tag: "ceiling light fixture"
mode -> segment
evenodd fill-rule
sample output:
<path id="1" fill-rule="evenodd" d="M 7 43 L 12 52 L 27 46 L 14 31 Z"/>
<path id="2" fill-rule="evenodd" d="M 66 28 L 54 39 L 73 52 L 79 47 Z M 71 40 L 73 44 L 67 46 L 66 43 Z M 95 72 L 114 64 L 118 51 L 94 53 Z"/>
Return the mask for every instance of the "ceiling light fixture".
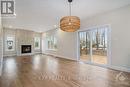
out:
<path id="1" fill-rule="evenodd" d="M 75 16 L 71 16 L 71 4 L 72 0 L 68 0 L 69 4 L 69 9 L 70 15 L 68 16 L 63 17 L 60 21 L 60 29 L 67 32 L 73 32 L 79 29 L 80 27 L 80 21 L 79 17 Z"/>

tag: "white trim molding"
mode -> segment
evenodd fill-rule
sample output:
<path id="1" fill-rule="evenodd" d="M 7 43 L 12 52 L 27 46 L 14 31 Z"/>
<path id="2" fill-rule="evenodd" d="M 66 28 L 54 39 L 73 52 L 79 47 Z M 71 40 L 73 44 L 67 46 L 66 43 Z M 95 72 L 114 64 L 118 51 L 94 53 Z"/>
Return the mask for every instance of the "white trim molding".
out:
<path id="1" fill-rule="evenodd" d="M 130 68 L 122 67 L 118 66 L 104 65 L 95 64 L 83 62 L 90 65 L 93 65 L 94 67 L 94 65 L 105 68 L 116 70 L 127 72 L 130 72 Z M 43 55 L 47 55 L 54 56 L 54 57 L 66 59 L 75 61 L 80 62 L 82 62 L 76 59 L 74 59 L 67 57 L 58 55 L 46 53 L 42 53 Z"/>
<path id="2" fill-rule="evenodd" d="M 65 59 L 77 61 L 77 59 L 74 59 L 72 58 L 59 55 L 51 54 L 47 53 L 43 53 L 41 54 L 53 56 L 58 58 L 62 58 Z"/>
<path id="3" fill-rule="evenodd" d="M 85 31 L 86 32 L 100 28 L 109 28 L 107 29 L 108 33 L 108 37 L 107 35 L 108 42 L 108 46 L 107 51 L 108 49 L 107 54 L 107 66 L 111 65 L 111 25 L 109 24 L 106 24 L 102 25 L 96 26 L 84 28 L 80 30 L 77 31 L 77 60 L 80 60 L 80 50 L 79 49 L 80 45 L 79 36 L 79 32 L 81 32 Z M 98 65 L 100 64 L 95 64 Z M 92 64 L 94 64 L 93 62 Z M 101 66 L 102 66 L 102 65 L 101 64 Z M 104 65 L 103 64 L 103 66 L 104 66 Z"/>
<path id="4" fill-rule="evenodd" d="M 123 67 L 119 66 L 115 66 L 111 65 L 112 66 L 108 66 L 108 68 L 121 71 L 128 72 L 130 72 L 130 68 Z"/>

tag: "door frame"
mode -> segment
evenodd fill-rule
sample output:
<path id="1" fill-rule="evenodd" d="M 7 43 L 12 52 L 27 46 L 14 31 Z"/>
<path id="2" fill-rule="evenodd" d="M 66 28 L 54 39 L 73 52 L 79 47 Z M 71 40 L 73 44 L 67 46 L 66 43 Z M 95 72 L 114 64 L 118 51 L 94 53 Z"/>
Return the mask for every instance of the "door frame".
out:
<path id="1" fill-rule="evenodd" d="M 82 62 L 89 64 L 90 64 L 103 67 L 109 67 L 111 64 L 111 25 L 110 24 L 106 24 L 106 25 L 97 26 L 85 28 L 81 28 L 83 29 L 77 31 L 77 61 Z M 107 52 L 107 64 L 103 65 L 105 64 L 99 64 L 92 62 L 86 62 L 88 61 L 85 62 L 80 60 L 80 43 L 79 32 L 88 31 L 89 31 L 93 30 L 97 28 L 102 28 L 103 27 L 107 27 L 108 29 L 108 34 L 107 39 L 108 37 L 107 45 L 108 43 Z"/>

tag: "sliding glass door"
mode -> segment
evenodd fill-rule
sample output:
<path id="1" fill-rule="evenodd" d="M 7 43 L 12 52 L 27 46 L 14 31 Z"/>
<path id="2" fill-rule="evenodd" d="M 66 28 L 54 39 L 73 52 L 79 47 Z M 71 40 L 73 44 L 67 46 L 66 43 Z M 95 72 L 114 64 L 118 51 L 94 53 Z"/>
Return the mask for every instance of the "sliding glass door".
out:
<path id="1" fill-rule="evenodd" d="M 108 44 L 108 28 L 106 27 L 102 27 L 104 28 L 97 28 L 93 29 L 80 32 L 79 33 L 80 49 L 80 60 L 83 61 L 94 63 L 99 64 L 107 64 L 107 60 L 108 56 L 107 58 Z"/>
<path id="2" fill-rule="evenodd" d="M 87 62 L 91 61 L 90 54 L 90 36 L 89 32 L 81 32 L 79 33 L 80 41 L 80 56 L 83 62 L 84 61 L 89 61 Z"/>
<path id="3" fill-rule="evenodd" d="M 107 29 L 103 28 L 99 29 L 95 29 L 91 31 L 92 33 L 91 37 L 92 35 L 92 57 L 93 61 L 92 62 L 100 64 L 107 64 L 107 35 L 108 37 L 107 33 Z"/>

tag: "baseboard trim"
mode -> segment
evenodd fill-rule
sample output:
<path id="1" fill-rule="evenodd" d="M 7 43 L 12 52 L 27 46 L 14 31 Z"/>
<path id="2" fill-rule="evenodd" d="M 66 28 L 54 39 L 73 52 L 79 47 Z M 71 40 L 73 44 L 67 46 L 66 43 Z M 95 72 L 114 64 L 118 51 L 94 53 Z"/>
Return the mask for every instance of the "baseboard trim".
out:
<path id="1" fill-rule="evenodd" d="M 105 68 L 116 70 L 124 72 L 129 72 L 130 74 L 130 68 L 122 67 L 118 66 L 108 65 L 109 66 L 105 66 Z M 41 53 L 45 55 L 50 55 L 61 58 L 72 60 L 77 61 L 77 59 L 71 59 L 71 58 L 58 55 L 46 53 Z M 102 67 L 104 66 L 100 66 L 98 67 Z M 91 63 L 91 65 L 92 65 L 92 64 Z"/>
<path id="2" fill-rule="evenodd" d="M 41 54 L 43 52 L 34 52 L 34 54 Z"/>
<path id="3" fill-rule="evenodd" d="M 123 67 L 117 66 L 116 66 L 110 65 L 112 66 L 108 66 L 108 68 L 121 71 L 128 72 L 130 72 L 130 68 Z"/>
<path id="4" fill-rule="evenodd" d="M 66 59 L 76 61 L 78 60 L 67 57 L 56 55 L 55 54 L 56 57 Z"/>
<path id="5" fill-rule="evenodd" d="M 77 61 L 77 59 L 73 59 L 69 57 L 65 57 L 60 55 L 51 54 L 47 53 L 41 53 L 45 55 L 49 55 L 59 58 L 61 58 L 70 60 Z"/>
<path id="6" fill-rule="evenodd" d="M 16 56 L 30 56 L 35 54 L 33 53 L 27 53 L 18 55 Z"/>
<path id="7" fill-rule="evenodd" d="M 13 54 L 9 55 L 3 55 L 3 57 L 7 57 L 18 56 L 16 54 Z"/>

